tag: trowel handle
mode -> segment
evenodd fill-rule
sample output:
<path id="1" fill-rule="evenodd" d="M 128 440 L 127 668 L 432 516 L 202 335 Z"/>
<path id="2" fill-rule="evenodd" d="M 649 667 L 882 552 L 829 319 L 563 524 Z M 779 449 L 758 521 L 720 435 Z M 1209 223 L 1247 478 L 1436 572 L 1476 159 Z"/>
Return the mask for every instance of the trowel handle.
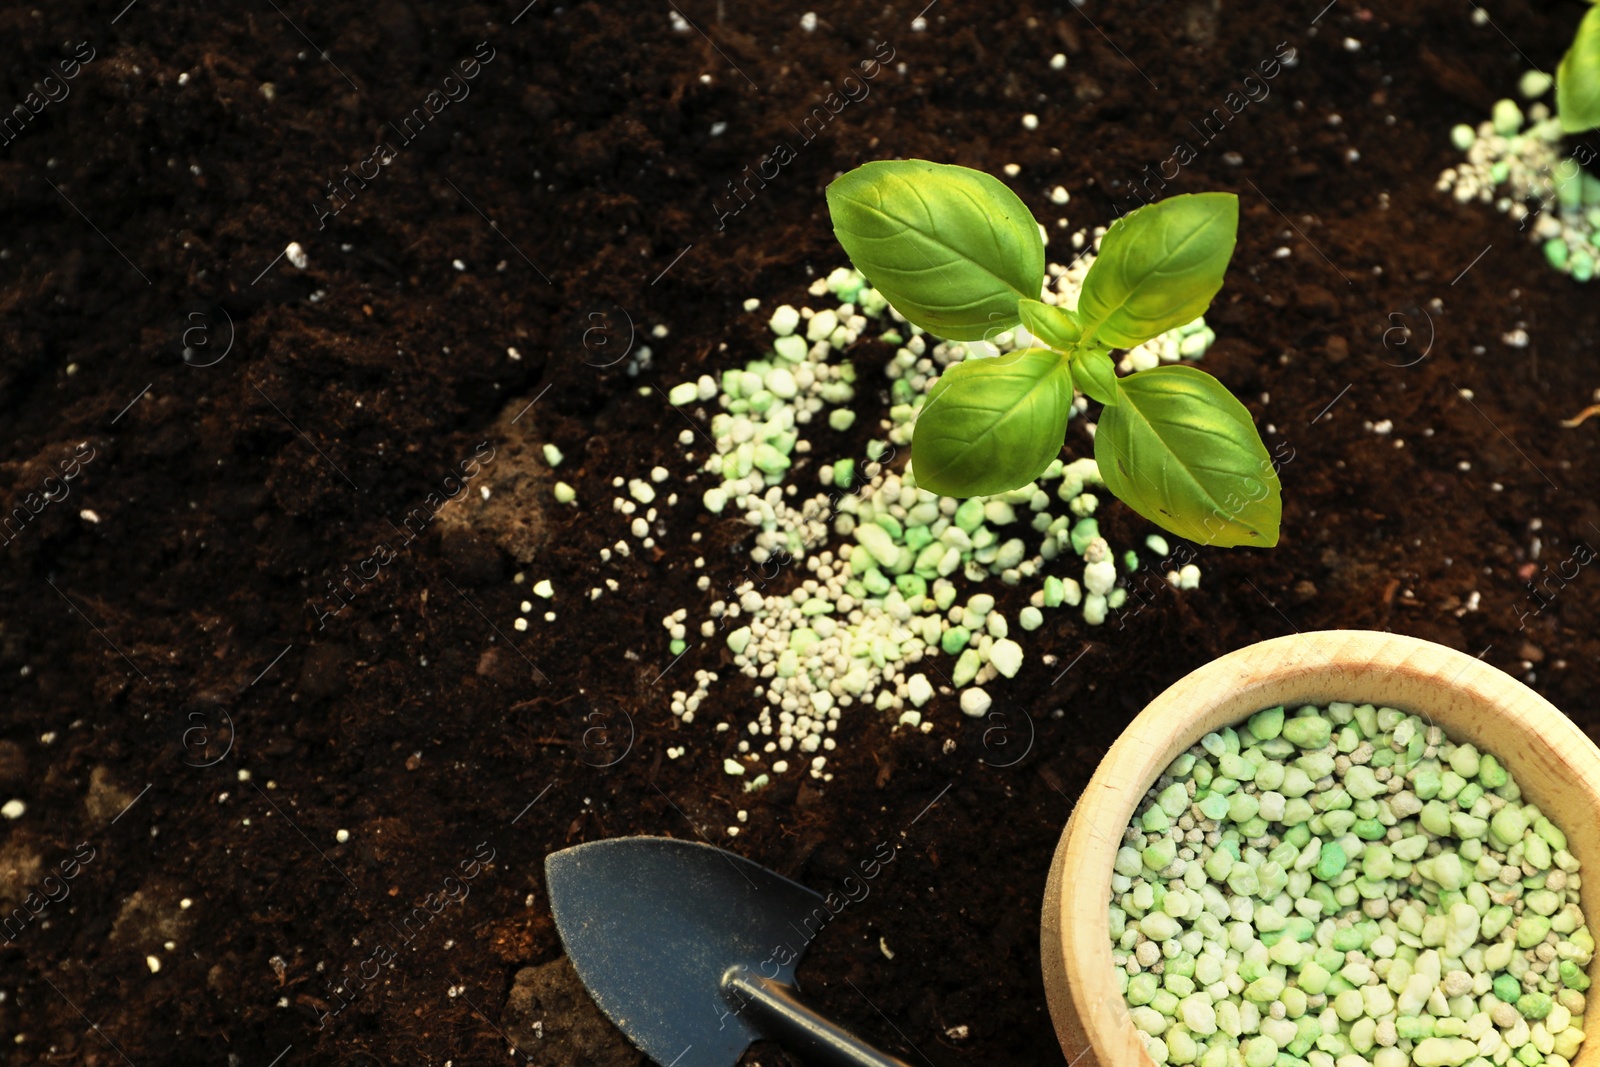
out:
<path id="1" fill-rule="evenodd" d="M 878 1051 L 803 1004 L 789 985 L 754 976 L 741 969 L 730 973 L 723 983 L 723 994 L 747 1015 L 759 1030 L 819 1067 L 910 1067 L 904 1061 Z"/>

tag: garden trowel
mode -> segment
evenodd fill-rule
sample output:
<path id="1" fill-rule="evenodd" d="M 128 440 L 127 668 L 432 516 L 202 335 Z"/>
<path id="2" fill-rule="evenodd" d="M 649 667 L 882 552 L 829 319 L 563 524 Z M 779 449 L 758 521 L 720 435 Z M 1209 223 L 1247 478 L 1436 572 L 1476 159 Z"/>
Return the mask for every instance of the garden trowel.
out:
<path id="1" fill-rule="evenodd" d="M 544 864 L 552 912 L 569 957 L 595 1002 L 629 1039 L 662 1067 L 733 1067 L 753 1040 L 774 1039 L 812 1064 L 834 1067 L 908 1067 L 903 1061 L 877 1051 L 799 1002 L 794 986 L 795 968 L 810 942 L 831 917 L 823 897 L 744 858 L 709 845 L 657 837 L 627 837 L 586 843 L 550 854 Z"/>

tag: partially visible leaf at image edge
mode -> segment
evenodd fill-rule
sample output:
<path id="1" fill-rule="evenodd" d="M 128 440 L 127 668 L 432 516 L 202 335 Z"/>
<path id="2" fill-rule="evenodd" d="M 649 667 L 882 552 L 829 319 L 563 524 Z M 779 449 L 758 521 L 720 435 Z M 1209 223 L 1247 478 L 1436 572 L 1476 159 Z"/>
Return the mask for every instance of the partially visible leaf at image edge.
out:
<path id="1" fill-rule="evenodd" d="M 1238 198 L 1229 192 L 1177 195 L 1146 206 L 1116 221 L 1102 238 L 1098 254 L 1084 281 L 1077 311 L 1084 338 L 1110 348 L 1130 348 L 1171 329 L 1189 323 L 1204 312 L 1220 288 L 1237 239 Z"/>
<path id="2" fill-rule="evenodd" d="M 1278 542 L 1281 517 L 1281 488 L 1275 469 L 1247 409 L 1212 376 L 1185 365 L 1157 367 L 1119 380 L 1123 403 L 1105 409 L 1095 432 L 1095 458 L 1108 489 L 1144 517 L 1170 531 L 1198 543 L 1226 547 L 1240 546 L 1271 547 Z"/>
<path id="3" fill-rule="evenodd" d="M 990 358 L 972 359 L 952 366 L 938 379 L 917 419 L 912 444 L 912 466 L 918 486 L 941 495 L 960 497 L 995 494 L 1019 487 L 1038 477 L 1062 449 L 1073 396 L 1063 357 L 1047 349 L 1032 348 Z"/>
<path id="4" fill-rule="evenodd" d="M 1556 76 L 1557 116 L 1564 132 L 1570 134 L 1585 132 L 1600 126 L 1600 5 L 1590 8 L 1581 22 L 1573 43 L 1559 64 Z"/>
<path id="5" fill-rule="evenodd" d="M 869 162 L 841 176 L 827 187 L 826 196 L 836 236 L 858 270 L 908 321 L 939 337 L 959 341 L 982 340 L 1018 324 L 1018 300 L 1040 296 L 1044 273 L 1044 245 L 1036 222 L 1022 201 L 996 177 L 968 168 L 919 160 Z"/>

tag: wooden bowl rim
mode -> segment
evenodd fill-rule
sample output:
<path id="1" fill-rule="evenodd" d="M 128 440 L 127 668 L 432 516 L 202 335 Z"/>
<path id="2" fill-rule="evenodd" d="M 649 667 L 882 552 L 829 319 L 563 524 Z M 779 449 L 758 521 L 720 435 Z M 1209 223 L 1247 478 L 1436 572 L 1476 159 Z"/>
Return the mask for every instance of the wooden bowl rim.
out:
<path id="1" fill-rule="evenodd" d="M 1347 701 L 1392 706 L 1434 718 L 1455 738 L 1479 744 L 1501 757 L 1526 790 L 1518 765 L 1549 762 L 1579 791 L 1565 797 L 1528 791 L 1528 798 L 1543 807 L 1587 808 L 1592 825 L 1600 825 L 1600 750 L 1561 711 L 1523 683 L 1480 659 L 1431 641 L 1382 631 L 1329 630 L 1299 633 L 1254 643 L 1214 659 L 1179 679 L 1148 704 L 1108 750 L 1073 809 L 1051 865 L 1042 920 L 1041 956 L 1049 1008 L 1064 1051 L 1070 1058 L 1094 1050 L 1081 1064 L 1152 1067 L 1112 976 L 1109 918 L 1111 869 L 1122 834 L 1152 782 L 1171 761 L 1205 734 L 1269 706 Z M 1503 744 L 1482 745 L 1483 726 L 1514 724 L 1533 740 L 1514 753 Z M 1600 1010 L 1590 1010 L 1585 1043 L 1573 1067 L 1600 1066 Z M 1386 700 L 1369 695 L 1384 687 L 1428 689 L 1437 701 L 1426 709 L 1407 699 Z M 1600 929 L 1600 887 L 1584 893 L 1583 907 L 1591 929 Z M 1585 865 L 1599 858 L 1581 850 L 1575 834 L 1573 851 Z M 1600 978 L 1600 957 L 1590 967 L 1591 978 Z"/>

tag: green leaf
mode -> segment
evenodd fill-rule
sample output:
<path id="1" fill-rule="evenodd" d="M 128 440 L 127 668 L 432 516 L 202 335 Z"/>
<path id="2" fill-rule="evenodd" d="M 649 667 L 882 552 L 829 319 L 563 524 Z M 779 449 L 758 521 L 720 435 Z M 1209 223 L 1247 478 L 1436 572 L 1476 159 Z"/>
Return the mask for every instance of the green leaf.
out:
<path id="1" fill-rule="evenodd" d="M 1109 407 L 1118 404 L 1120 400 L 1120 391 L 1114 365 L 1109 354 L 1103 350 L 1081 350 L 1073 355 L 1071 366 L 1073 384 L 1079 391 Z"/>
<path id="2" fill-rule="evenodd" d="M 1085 337 L 1111 348 L 1129 348 L 1195 319 L 1204 312 L 1219 289 L 1237 239 L 1238 197 L 1224 192 L 1178 195 L 1144 207 L 1116 221 L 1102 238 L 1100 250 L 1085 279 L 1077 312 Z"/>
<path id="3" fill-rule="evenodd" d="M 995 494 L 1016 488 L 1038 477 L 1061 450 L 1073 396 L 1064 359 L 1048 349 L 1033 348 L 996 357 L 967 360 L 950 368 L 938 379 L 914 425 L 912 464 L 918 486 L 942 495 L 963 497 Z"/>
<path id="4" fill-rule="evenodd" d="M 1044 303 L 1034 299 L 1024 299 L 1019 302 L 1018 308 L 1022 325 L 1036 338 L 1047 345 L 1061 351 L 1069 351 L 1081 337 L 1082 329 L 1074 312 L 1069 309 Z"/>
<path id="5" fill-rule="evenodd" d="M 1569 134 L 1581 133 L 1600 126 L 1600 7 L 1591 7 L 1581 22 L 1573 43 L 1559 64 L 1556 75 L 1557 113 L 1563 131 Z"/>
<path id="6" fill-rule="evenodd" d="M 835 234 L 854 264 L 908 321 L 939 337 L 962 341 L 984 339 L 1018 324 L 1017 301 L 1040 296 L 1044 273 L 1044 246 L 1037 224 L 1022 201 L 1000 181 L 977 170 L 919 160 L 870 162 L 851 171 L 829 184 L 826 194 Z"/>
<path id="7" fill-rule="evenodd" d="M 1199 543 L 1228 547 L 1243 545 L 1270 547 L 1278 543 L 1281 514 L 1281 490 L 1274 464 L 1261 441 L 1247 409 L 1214 378 L 1191 367 L 1176 365 L 1155 368 L 1119 380 L 1124 402 L 1104 410 L 1095 435 L 1095 457 L 1107 488 L 1141 515 L 1172 532 Z"/>

